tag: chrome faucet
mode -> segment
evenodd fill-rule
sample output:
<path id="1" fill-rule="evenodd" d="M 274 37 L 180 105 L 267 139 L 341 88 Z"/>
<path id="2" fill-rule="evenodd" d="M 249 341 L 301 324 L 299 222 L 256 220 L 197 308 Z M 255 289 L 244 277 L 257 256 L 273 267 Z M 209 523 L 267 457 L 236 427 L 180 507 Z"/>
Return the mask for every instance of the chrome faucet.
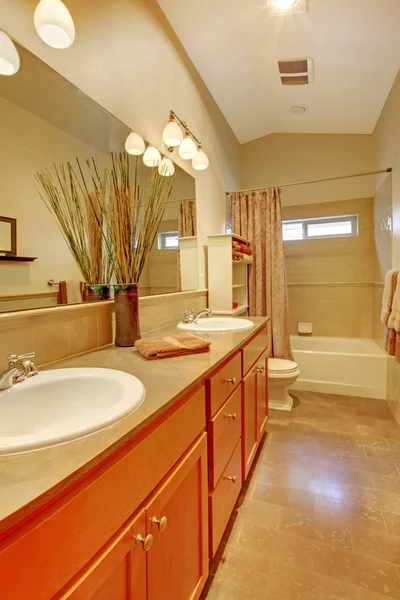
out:
<path id="1" fill-rule="evenodd" d="M 38 374 L 38 368 L 32 360 L 35 356 L 34 352 L 22 355 L 10 355 L 8 358 L 8 366 L 6 370 L 0 374 L 0 391 L 13 387 L 13 385 Z"/>
<path id="2" fill-rule="evenodd" d="M 197 312 L 193 309 L 189 311 L 185 311 L 184 316 L 183 323 L 188 324 L 197 323 L 199 318 L 204 314 L 208 316 L 212 315 L 212 313 L 210 309 L 206 308 Z"/>

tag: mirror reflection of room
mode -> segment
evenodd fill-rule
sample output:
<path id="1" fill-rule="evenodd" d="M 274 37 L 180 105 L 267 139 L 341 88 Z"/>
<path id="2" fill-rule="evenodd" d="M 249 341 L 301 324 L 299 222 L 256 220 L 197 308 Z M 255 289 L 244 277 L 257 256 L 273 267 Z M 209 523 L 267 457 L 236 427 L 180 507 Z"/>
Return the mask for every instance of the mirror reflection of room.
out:
<path id="1" fill-rule="evenodd" d="M 59 176 L 69 163 L 75 176 L 83 166 L 85 185 L 91 179 L 85 164 L 87 160 L 95 160 L 100 170 L 111 169 L 111 153 L 126 153 L 125 145 L 131 129 L 83 93 L 37 57 L 16 43 L 21 65 L 15 76 L 0 78 L 0 107 L 2 118 L 0 137 L 1 178 L 0 183 L 0 247 L 1 270 L 0 275 L 0 312 L 73 303 L 94 299 L 87 290 L 88 284 L 115 284 L 115 273 L 104 271 L 104 281 L 89 281 L 80 259 L 75 260 L 56 213 L 49 205 L 45 190 L 36 175 L 45 174 L 52 181 L 54 193 L 60 193 Z M 172 166 L 174 171 L 172 188 L 164 207 L 161 221 L 142 270 L 139 282 L 139 296 L 165 294 L 197 289 L 197 253 L 195 179 L 177 166 Z M 142 156 L 129 155 L 132 170 L 137 170 L 137 186 L 140 191 L 141 202 L 145 204 L 152 171 L 157 169 L 145 165 Z M 106 291 L 103 287 L 98 299 L 109 299 L 114 293 L 112 285 Z"/>

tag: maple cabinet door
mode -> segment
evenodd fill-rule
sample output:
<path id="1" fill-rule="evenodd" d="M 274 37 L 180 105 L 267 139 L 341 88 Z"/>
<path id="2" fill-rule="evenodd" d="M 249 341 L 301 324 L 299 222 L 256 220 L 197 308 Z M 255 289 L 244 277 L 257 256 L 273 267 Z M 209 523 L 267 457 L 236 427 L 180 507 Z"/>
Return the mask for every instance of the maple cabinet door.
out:
<path id="1" fill-rule="evenodd" d="M 146 520 L 147 532 L 154 536 L 153 546 L 147 554 L 148 600 L 194 600 L 198 598 L 208 576 L 208 489 L 207 466 L 207 436 L 205 432 L 182 459 L 148 504 L 146 512 Z"/>
<path id="2" fill-rule="evenodd" d="M 268 417 L 268 352 L 266 351 L 257 362 L 257 419 L 258 441 L 259 443 L 265 430 Z"/>
<path id="3" fill-rule="evenodd" d="M 52 600 L 146 600 L 147 596 L 146 587 L 146 549 L 150 544 L 152 538 L 146 538 L 146 525 L 144 509 L 128 523 L 124 528 L 91 562 L 84 572 L 78 575 L 61 593 L 56 595 Z M 143 538 L 142 543 L 137 541 Z"/>
<path id="4" fill-rule="evenodd" d="M 242 409 L 242 472 L 243 482 L 247 477 L 257 449 L 258 443 L 258 431 L 257 416 L 258 412 L 257 405 L 257 363 L 244 379 L 243 384 Z"/>

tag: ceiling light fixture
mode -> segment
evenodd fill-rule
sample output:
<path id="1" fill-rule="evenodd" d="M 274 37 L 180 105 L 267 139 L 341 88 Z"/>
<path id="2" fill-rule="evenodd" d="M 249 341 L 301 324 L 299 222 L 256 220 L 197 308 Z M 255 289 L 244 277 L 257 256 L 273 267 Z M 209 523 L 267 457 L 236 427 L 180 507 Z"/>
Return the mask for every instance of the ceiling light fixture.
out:
<path id="1" fill-rule="evenodd" d="M 274 2 L 278 9 L 282 10 L 286 10 L 292 7 L 298 1 L 296 0 L 274 0 Z"/>
<path id="2" fill-rule="evenodd" d="M 192 160 L 192 165 L 195 170 L 205 170 L 209 165 L 209 160 L 202 149 L 202 145 L 200 141 L 192 132 L 189 128 L 186 122 L 182 121 L 172 110 L 170 112 L 169 121 L 165 127 L 162 136 L 163 140 L 168 152 L 173 152 L 175 148 L 178 148 L 178 153 L 181 158 L 185 160 Z"/>
<path id="3" fill-rule="evenodd" d="M 0 30 L 0 75 L 4 75 L 9 76 L 13 75 L 19 70 L 20 64 L 20 60 L 18 52 L 13 42 L 10 38 L 5 32 Z"/>
<path id="4" fill-rule="evenodd" d="M 145 143 L 142 137 L 135 132 L 132 131 L 128 136 L 125 142 L 125 148 L 128 153 L 137 156 L 142 155 L 145 151 Z"/>
<path id="5" fill-rule="evenodd" d="M 60 0 L 41 0 L 36 8 L 34 15 L 34 26 L 39 36 L 45 43 L 54 48 L 59 49 L 65 49 L 71 46 L 75 38 L 75 29 L 72 17 L 64 3 Z"/>

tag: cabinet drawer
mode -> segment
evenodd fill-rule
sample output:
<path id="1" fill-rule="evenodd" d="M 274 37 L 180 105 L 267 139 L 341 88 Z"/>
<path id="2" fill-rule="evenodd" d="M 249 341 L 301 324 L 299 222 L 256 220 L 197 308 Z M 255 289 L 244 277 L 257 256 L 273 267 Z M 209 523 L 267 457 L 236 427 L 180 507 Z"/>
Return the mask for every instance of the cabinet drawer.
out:
<path id="1" fill-rule="evenodd" d="M 229 399 L 209 422 L 209 457 L 210 489 L 214 489 L 218 482 L 224 470 L 226 465 L 240 438 L 241 434 L 241 417 L 242 409 L 241 404 L 242 386 L 240 385 Z"/>
<path id="2" fill-rule="evenodd" d="M 239 441 L 231 457 L 215 490 L 209 495 L 210 523 L 210 558 L 212 559 L 215 555 L 235 505 L 241 489 L 241 442 Z"/>
<path id="3" fill-rule="evenodd" d="M 219 410 L 222 405 L 239 385 L 241 380 L 241 356 L 239 352 L 234 356 L 209 378 L 206 380 L 207 390 L 207 416 L 211 417 Z"/>
<path id="4" fill-rule="evenodd" d="M 245 346 L 242 351 L 243 355 L 243 377 L 245 376 L 261 354 L 265 351 L 268 346 L 267 328 L 265 327 Z"/>
<path id="5" fill-rule="evenodd" d="M 83 481 L 29 522 L 26 526 L 5 538 L 0 544 L 0 597 L 9 600 L 20 600 L 25 597 L 31 600 L 49 600 L 102 548 L 145 499 L 174 465 L 205 427 L 205 390 L 203 386 L 185 401 L 162 423 L 122 456 L 112 457 L 90 477 Z"/>

